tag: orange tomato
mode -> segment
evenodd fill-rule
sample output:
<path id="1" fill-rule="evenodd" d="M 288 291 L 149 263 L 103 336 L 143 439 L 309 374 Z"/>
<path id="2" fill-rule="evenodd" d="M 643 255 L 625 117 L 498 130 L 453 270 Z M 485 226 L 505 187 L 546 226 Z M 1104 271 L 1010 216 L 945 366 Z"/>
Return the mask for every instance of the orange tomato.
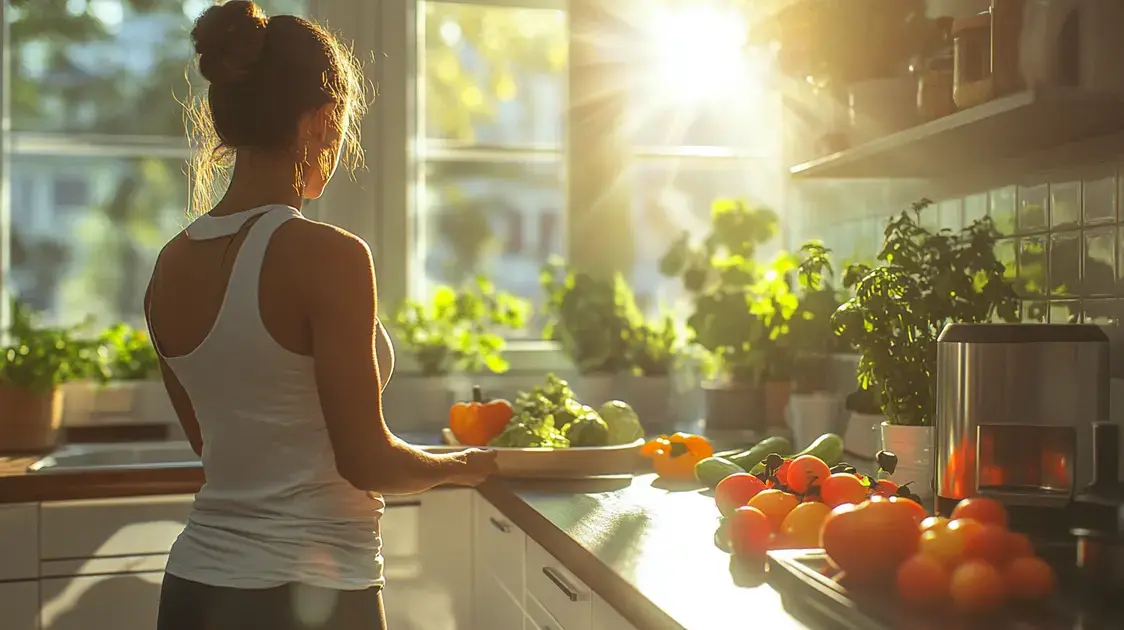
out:
<path id="1" fill-rule="evenodd" d="M 1004 577 L 997 568 L 985 562 L 979 561 L 971 561 L 960 565 L 952 573 L 949 589 L 950 596 L 957 611 L 969 614 L 975 614 L 991 612 L 999 608 L 1005 603 L 1006 591 Z"/>
<path id="2" fill-rule="evenodd" d="M 860 503 L 866 499 L 868 490 L 857 476 L 847 473 L 834 473 L 822 482 L 820 491 L 823 502 L 833 508 L 846 503 Z"/>
<path id="3" fill-rule="evenodd" d="M 756 508 L 768 517 L 774 530 L 779 531 L 785 518 L 799 503 L 796 496 L 777 489 L 768 489 L 760 492 L 750 499 L 747 505 Z"/>
<path id="4" fill-rule="evenodd" d="M 1052 569 L 1045 561 L 1036 557 L 1020 557 L 1012 559 L 1003 572 L 1007 589 L 1010 595 L 1014 598 L 1025 600 L 1038 600 L 1049 596 L 1053 593 L 1056 582 L 1056 578 Z"/>
<path id="5" fill-rule="evenodd" d="M 949 521 L 947 518 L 939 516 L 930 516 L 923 520 L 920 525 L 921 532 L 923 532 L 935 529 L 942 529 L 946 528 Z"/>
<path id="6" fill-rule="evenodd" d="M 961 500 L 953 510 L 951 518 L 955 520 L 965 518 L 974 520 L 983 524 L 994 524 L 1007 528 L 1009 523 L 1008 515 L 1004 506 L 996 500 L 982 497 L 975 497 Z"/>
<path id="7" fill-rule="evenodd" d="M 885 497 L 897 496 L 896 495 L 899 489 L 899 485 L 887 479 L 874 480 L 871 487 L 871 495 Z"/>
<path id="8" fill-rule="evenodd" d="M 821 546 L 825 549 L 832 564 L 843 571 L 849 580 L 861 583 L 878 583 L 893 582 L 899 565 L 917 551 L 918 541 L 918 527 L 910 515 L 887 501 L 861 503 L 860 505 L 844 504 L 835 508 L 824 523 L 821 535 Z"/>
<path id="9" fill-rule="evenodd" d="M 950 580 L 950 573 L 942 561 L 924 554 L 916 554 L 904 562 L 899 568 L 896 577 L 896 586 L 899 596 L 909 604 L 920 607 L 929 607 L 943 603 L 948 599 Z"/>
<path id="10" fill-rule="evenodd" d="M 889 502 L 908 513 L 914 520 L 918 527 L 929 516 L 928 511 L 919 503 L 910 499 L 895 496 L 888 499 Z"/>
<path id="11" fill-rule="evenodd" d="M 733 552 L 739 556 L 759 556 L 769 549 L 772 532 L 772 528 L 768 517 L 759 510 L 752 507 L 744 506 L 736 509 L 730 518 L 728 534 Z"/>
<path id="12" fill-rule="evenodd" d="M 953 518 L 948 524 L 947 529 L 960 532 L 966 541 L 970 537 L 976 534 L 983 529 L 983 524 L 973 519 L 965 518 Z"/>
<path id="13" fill-rule="evenodd" d="M 787 483 L 787 474 L 793 460 L 790 458 L 785 458 L 774 473 L 775 478 L 783 483 Z"/>
<path id="14" fill-rule="evenodd" d="M 964 543 L 962 536 L 955 534 L 951 534 L 946 529 L 933 529 L 925 531 L 921 534 L 919 542 L 919 552 L 924 555 L 930 556 L 951 567 L 957 565 L 962 558 Z"/>
<path id="15" fill-rule="evenodd" d="M 967 560 L 981 560 L 997 567 L 1003 567 L 1012 557 L 1012 544 L 1010 532 L 1000 526 L 993 524 L 982 525 L 979 530 L 965 538 L 963 550 L 963 558 Z"/>
<path id="16" fill-rule="evenodd" d="M 795 507 L 785 518 L 780 529 L 780 535 L 791 548 L 805 549 L 818 548 L 820 543 L 820 533 L 824 522 L 831 512 L 831 508 L 822 503 L 816 502 L 814 503 L 803 503 Z"/>
<path id="17" fill-rule="evenodd" d="M 777 478 L 786 480 L 788 487 L 795 492 L 804 493 L 814 484 L 821 483 L 831 475 L 830 469 L 824 461 L 812 455 L 803 455 L 792 460 L 786 472 L 786 476 Z"/>
<path id="18" fill-rule="evenodd" d="M 1010 558 L 1032 557 L 1036 554 L 1032 543 L 1026 535 L 1016 532 L 1009 532 L 1007 545 Z"/>
<path id="19" fill-rule="evenodd" d="M 730 516 L 737 508 L 748 504 L 749 500 L 765 489 L 765 483 L 753 475 L 746 473 L 736 473 L 725 478 L 716 485 L 714 493 L 716 503 L 723 516 Z"/>

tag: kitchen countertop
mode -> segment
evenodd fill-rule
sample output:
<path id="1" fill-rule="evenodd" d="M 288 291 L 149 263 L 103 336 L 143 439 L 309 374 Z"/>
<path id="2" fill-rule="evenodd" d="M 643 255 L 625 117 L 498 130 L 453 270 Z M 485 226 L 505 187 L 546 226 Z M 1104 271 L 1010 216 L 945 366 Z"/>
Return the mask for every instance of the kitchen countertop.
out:
<path id="1" fill-rule="evenodd" d="M 651 474 L 584 481 L 526 481 L 492 479 L 477 490 L 509 519 L 640 630 L 701 630 L 749 618 L 774 630 L 805 629 L 784 610 L 777 592 L 764 583 L 760 572 L 740 567 L 712 543 L 718 515 L 712 499 L 695 489 L 667 489 Z M 7 503 L 195 493 L 203 482 L 202 466 L 43 474 L 25 472 L 28 465 L 39 457 L 0 457 L 0 504 Z"/>

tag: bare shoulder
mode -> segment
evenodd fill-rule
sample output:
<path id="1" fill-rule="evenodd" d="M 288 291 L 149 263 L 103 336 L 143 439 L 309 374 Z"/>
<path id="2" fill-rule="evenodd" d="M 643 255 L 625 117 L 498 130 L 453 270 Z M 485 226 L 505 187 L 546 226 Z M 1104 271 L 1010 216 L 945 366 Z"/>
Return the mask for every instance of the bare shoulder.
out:
<path id="1" fill-rule="evenodd" d="M 370 249 L 363 239 L 347 231 L 332 225 L 302 218 L 298 218 L 285 222 L 274 235 L 274 246 L 281 250 L 282 258 L 293 274 L 311 283 L 310 287 L 326 288 L 325 284 L 332 285 L 350 280 L 365 283 L 373 283 L 373 265 Z"/>

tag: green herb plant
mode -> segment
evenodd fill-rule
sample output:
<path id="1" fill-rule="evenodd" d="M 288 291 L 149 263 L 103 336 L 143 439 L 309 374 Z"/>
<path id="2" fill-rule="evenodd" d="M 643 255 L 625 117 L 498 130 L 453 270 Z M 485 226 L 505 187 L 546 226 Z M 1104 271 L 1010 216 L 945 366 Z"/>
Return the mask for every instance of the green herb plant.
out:
<path id="1" fill-rule="evenodd" d="M 652 321 L 645 321 L 639 316 L 625 332 L 625 342 L 634 373 L 641 376 L 652 377 L 666 377 L 672 374 L 680 354 L 680 337 L 674 317 L 668 313 Z"/>
<path id="2" fill-rule="evenodd" d="M 789 289 L 785 275 L 795 267 L 791 257 L 782 253 L 771 264 L 763 265 L 756 261 L 757 249 L 776 235 L 777 215 L 767 208 L 752 208 L 742 201 L 721 199 L 711 205 L 711 232 L 696 244 L 686 232 L 674 243 L 660 261 L 660 270 L 665 276 L 679 278 L 693 299 L 693 309 L 687 321 L 691 342 L 702 348 L 709 360 L 708 372 L 716 373 L 723 385 L 760 386 L 769 374 L 770 358 L 783 351 L 789 319 L 796 308 L 796 298 Z"/>
<path id="3" fill-rule="evenodd" d="M 793 355 L 793 374 L 794 390 L 798 393 L 810 393 L 827 390 L 828 386 L 828 375 L 831 355 L 845 350 L 845 344 L 835 331 L 831 318 L 841 304 L 840 292 L 834 284 L 834 271 L 831 260 L 831 250 L 827 249 L 820 240 L 812 240 L 802 245 L 800 252 L 803 257 L 797 269 L 797 282 L 799 289 L 799 303 L 789 323 L 789 333 Z"/>
<path id="4" fill-rule="evenodd" d="M 558 257 L 548 261 L 540 273 L 540 281 L 546 297 L 546 311 L 548 319 L 543 331 L 544 338 L 559 342 L 581 375 L 622 373 L 630 369 L 630 349 L 627 338 L 639 316 L 631 290 L 620 274 L 604 277 L 575 270 Z"/>
<path id="5" fill-rule="evenodd" d="M 139 381 L 159 378 L 159 362 L 157 353 L 146 331 L 132 327 L 124 323 L 119 323 L 108 328 L 99 335 L 98 342 L 105 348 L 107 369 L 99 371 L 100 381 Z"/>
<path id="6" fill-rule="evenodd" d="M 106 352 L 104 346 L 96 340 L 84 338 L 80 334 L 85 326 L 59 327 L 42 324 L 27 304 L 13 299 L 11 312 L 10 343 L 0 354 L 0 385 L 22 388 L 38 394 L 46 394 L 59 385 L 69 381 L 90 378 L 106 378 Z"/>
<path id="7" fill-rule="evenodd" d="M 428 303 L 412 300 L 405 301 L 394 316 L 395 331 L 406 348 L 413 353 L 424 376 L 437 376 L 457 372 L 478 372 L 485 370 L 498 374 L 508 371 L 509 365 L 502 353 L 506 346 L 504 332 L 518 330 L 525 326 L 531 310 L 529 302 L 499 290 L 485 277 L 478 277 L 459 292 L 448 286 L 437 287 Z"/>
<path id="8" fill-rule="evenodd" d="M 931 426 L 935 412 L 936 338 L 948 322 L 973 323 L 996 321 L 1017 322 L 1017 296 L 994 249 L 999 235 L 988 216 L 958 231 L 943 229 L 935 234 L 920 225 L 920 214 L 932 203 L 923 198 L 888 224 L 876 267 L 856 263 L 847 268 L 843 284 L 854 293 L 832 317 L 836 332 L 861 353 L 857 381 L 862 390 L 869 390 L 880 402 L 882 412 L 891 424 Z"/>

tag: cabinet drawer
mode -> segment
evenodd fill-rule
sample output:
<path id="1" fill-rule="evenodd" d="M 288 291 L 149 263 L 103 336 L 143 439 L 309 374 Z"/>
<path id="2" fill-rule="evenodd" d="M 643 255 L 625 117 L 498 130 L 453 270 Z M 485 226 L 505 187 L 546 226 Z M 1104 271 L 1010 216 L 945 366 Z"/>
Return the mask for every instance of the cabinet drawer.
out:
<path id="1" fill-rule="evenodd" d="M 527 595 L 526 622 L 524 630 L 565 630 L 561 624 L 532 596 Z"/>
<path id="2" fill-rule="evenodd" d="M 5 630 L 39 630 L 39 581 L 22 581 L 0 583 L 0 626 Z"/>
<path id="3" fill-rule="evenodd" d="M 163 577 L 163 572 L 149 572 L 127 574 L 43 579 L 40 585 L 42 630 L 92 630 L 101 628 L 116 630 L 152 630 L 156 624 L 160 590 Z"/>
<path id="4" fill-rule="evenodd" d="M 587 586 L 579 581 L 554 558 L 535 542 L 528 538 L 526 550 L 526 574 L 528 599 L 534 598 L 567 630 L 591 630 L 591 593 Z"/>
<path id="5" fill-rule="evenodd" d="M 594 594 L 592 598 L 592 626 L 593 630 L 635 630 L 630 623 L 598 595 Z"/>
<path id="6" fill-rule="evenodd" d="M 40 555 L 43 560 L 66 559 L 153 554 L 166 554 L 186 523 L 193 500 L 193 495 L 177 495 L 97 500 L 64 501 L 43 503 L 40 512 Z"/>
<path id="7" fill-rule="evenodd" d="M 522 603 L 516 601 L 499 583 L 496 578 L 486 571 L 479 571 L 473 587 L 474 600 L 472 628 L 476 630 L 521 630 L 523 626 L 523 618 L 524 614 L 521 607 Z"/>
<path id="8" fill-rule="evenodd" d="M 39 506 L 35 504 L 0 505 L 0 581 L 38 578 L 39 562 Z"/>
<path id="9" fill-rule="evenodd" d="M 518 598 L 522 598 L 525 589 L 524 572 L 525 545 L 527 540 L 525 534 L 483 497 L 476 495 L 476 502 L 474 532 L 474 543 L 476 562 L 490 571 L 508 591 Z"/>

